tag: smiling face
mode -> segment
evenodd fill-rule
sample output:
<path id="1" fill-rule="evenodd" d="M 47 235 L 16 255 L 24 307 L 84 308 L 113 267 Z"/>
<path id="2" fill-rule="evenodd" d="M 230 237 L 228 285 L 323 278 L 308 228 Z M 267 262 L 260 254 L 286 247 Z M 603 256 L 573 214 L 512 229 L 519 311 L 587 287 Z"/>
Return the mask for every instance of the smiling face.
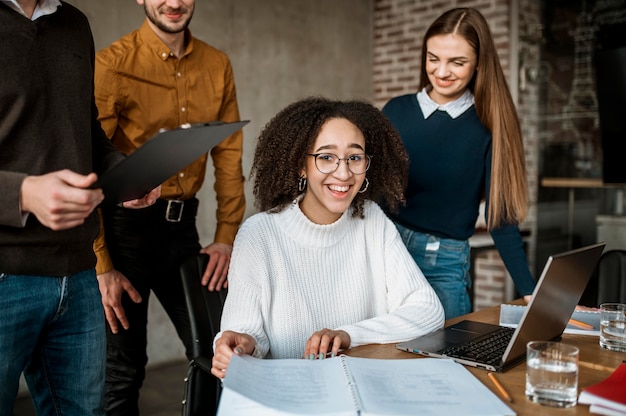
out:
<path id="1" fill-rule="evenodd" d="M 349 170 L 345 160 L 339 161 L 339 166 L 336 171 L 328 174 L 323 174 L 316 168 L 314 156 L 307 156 L 306 163 L 301 175 L 307 179 L 307 187 L 303 198 L 300 203 L 301 211 L 313 222 L 319 224 L 329 224 L 335 222 L 347 210 L 363 184 L 366 174 L 355 175 Z M 361 155 L 365 153 L 365 138 L 359 129 L 348 120 L 341 118 L 334 118 L 328 120 L 322 127 L 309 154 L 326 153 L 332 153 L 343 159 L 355 155 Z"/>
<path id="2" fill-rule="evenodd" d="M 428 95 L 437 103 L 442 104 L 453 101 L 463 94 L 475 73 L 477 66 L 477 56 L 475 51 L 465 38 L 457 34 L 436 35 L 428 39 L 426 43 L 426 72 L 432 88 Z"/>
<path id="3" fill-rule="evenodd" d="M 137 0 L 137 3 L 144 6 L 145 13 L 152 26 L 165 33 L 173 34 L 183 32 L 188 26 L 193 15 L 194 10 L 195 0 Z"/>

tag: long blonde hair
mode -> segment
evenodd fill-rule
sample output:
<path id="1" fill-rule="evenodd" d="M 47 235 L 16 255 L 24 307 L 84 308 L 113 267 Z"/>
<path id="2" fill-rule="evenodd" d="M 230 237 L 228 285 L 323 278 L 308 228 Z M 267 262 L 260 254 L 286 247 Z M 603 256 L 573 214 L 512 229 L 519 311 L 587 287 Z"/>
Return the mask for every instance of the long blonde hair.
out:
<path id="1" fill-rule="evenodd" d="M 477 70 L 468 87 L 474 95 L 477 114 L 482 123 L 492 133 L 492 166 L 487 224 L 489 229 L 494 228 L 506 223 L 519 223 L 526 218 L 529 202 L 523 142 L 519 120 L 498 57 L 489 26 L 481 13 L 474 8 L 456 8 L 446 12 L 433 22 L 426 32 L 422 47 L 420 90 L 430 85 L 426 71 L 427 48 L 426 43 L 433 36 L 449 34 L 459 34 L 475 49 L 477 56 Z"/>

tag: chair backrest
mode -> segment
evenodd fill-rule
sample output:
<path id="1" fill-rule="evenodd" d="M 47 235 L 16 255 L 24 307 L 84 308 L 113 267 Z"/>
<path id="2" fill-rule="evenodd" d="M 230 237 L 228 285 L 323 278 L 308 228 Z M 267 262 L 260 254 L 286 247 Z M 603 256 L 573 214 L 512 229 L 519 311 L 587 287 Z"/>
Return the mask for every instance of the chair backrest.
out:
<path id="1" fill-rule="evenodd" d="M 201 285 L 201 278 L 206 268 L 209 258 L 207 254 L 200 254 L 190 258 L 182 264 L 180 268 L 186 302 L 189 314 L 191 327 L 192 336 L 194 340 L 194 345 L 192 353 L 194 357 L 201 356 L 205 357 L 212 356 L 212 343 L 215 336 L 220 331 L 220 323 L 223 306 L 227 293 L 226 288 L 219 291 L 208 291 L 207 288 Z"/>
<path id="2" fill-rule="evenodd" d="M 626 303 L 626 250 L 618 250 L 614 249 L 604 253 L 600 259 L 597 267 L 598 283 L 598 294 L 597 296 L 598 304 L 606 302 L 613 302 Z"/>
<path id="3" fill-rule="evenodd" d="M 213 354 L 213 339 L 220 329 L 220 321 L 227 290 L 211 291 L 201 284 L 201 279 L 209 259 L 208 255 L 200 254 L 190 258 L 181 265 L 180 271 L 189 317 L 192 337 L 194 341 L 191 354 L 192 358 L 187 375 L 183 403 L 183 416 L 215 415 L 221 389 L 221 383 L 217 378 L 210 374 L 210 367 Z"/>

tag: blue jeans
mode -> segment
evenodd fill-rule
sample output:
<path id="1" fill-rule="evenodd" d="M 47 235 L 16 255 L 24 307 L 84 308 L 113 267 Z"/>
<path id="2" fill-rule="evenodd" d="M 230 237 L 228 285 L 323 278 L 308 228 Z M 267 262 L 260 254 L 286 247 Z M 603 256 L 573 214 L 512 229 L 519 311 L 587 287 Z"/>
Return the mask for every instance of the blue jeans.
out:
<path id="1" fill-rule="evenodd" d="M 445 314 L 445 320 L 471 312 L 469 293 L 471 282 L 469 273 L 470 255 L 469 241 L 442 238 L 414 231 L 399 224 L 395 224 L 407 248 L 438 296 L 444 308 Z"/>
<path id="2" fill-rule="evenodd" d="M 105 372 L 106 339 L 103 309 L 95 270 L 89 270 L 65 277 L 0 275 L 0 415 L 12 415 L 14 403 L 19 387 L 20 373 L 24 374 L 37 415 L 83 416 L 104 414 L 103 399 Z"/>

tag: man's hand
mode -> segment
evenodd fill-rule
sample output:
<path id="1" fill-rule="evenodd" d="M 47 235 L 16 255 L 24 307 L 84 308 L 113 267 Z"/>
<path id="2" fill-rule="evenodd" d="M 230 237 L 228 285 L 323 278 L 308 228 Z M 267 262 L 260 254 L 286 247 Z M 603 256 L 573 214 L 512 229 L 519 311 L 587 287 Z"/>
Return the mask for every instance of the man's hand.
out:
<path id="1" fill-rule="evenodd" d="M 121 300 L 124 292 L 128 293 L 131 300 L 136 303 L 140 303 L 142 299 L 139 293 L 122 273 L 116 270 L 101 274 L 97 276 L 106 318 L 109 324 L 111 331 L 115 334 L 119 332 L 118 319 L 124 329 L 129 329 L 129 323 L 124 311 Z"/>
<path id="2" fill-rule="evenodd" d="M 147 194 L 140 198 L 133 200 L 123 202 L 123 207 L 131 209 L 138 209 L 145 208 L 154 204 L 161 194 L 161 184 L 155 188 Z"/>
<path id="3" fill-rule="evenodd" d="M 228 286 L 227 276 L 233 247 L 230 245 L 222 243 L 214 243 L 204 248 L 199 252 L 208 254 L 210 257 L 207 267 L 202 277 L 201 283 L 208 288 L 209 291 L 217 290 L 218 291 Z"/>
<path id="4" fill-rule="evenodd" d="M 96 207 L 104 200 L 102 189 L 88 189 L 97 179 L 97 174 L 82 175 L 66 169 L 38 176 L 27 176 L 22 183 L 20 202 L 22 211 L 31 213 L 36 216 L 40 223 L 53 230 L 65 230 L 81 225 Z"/>

